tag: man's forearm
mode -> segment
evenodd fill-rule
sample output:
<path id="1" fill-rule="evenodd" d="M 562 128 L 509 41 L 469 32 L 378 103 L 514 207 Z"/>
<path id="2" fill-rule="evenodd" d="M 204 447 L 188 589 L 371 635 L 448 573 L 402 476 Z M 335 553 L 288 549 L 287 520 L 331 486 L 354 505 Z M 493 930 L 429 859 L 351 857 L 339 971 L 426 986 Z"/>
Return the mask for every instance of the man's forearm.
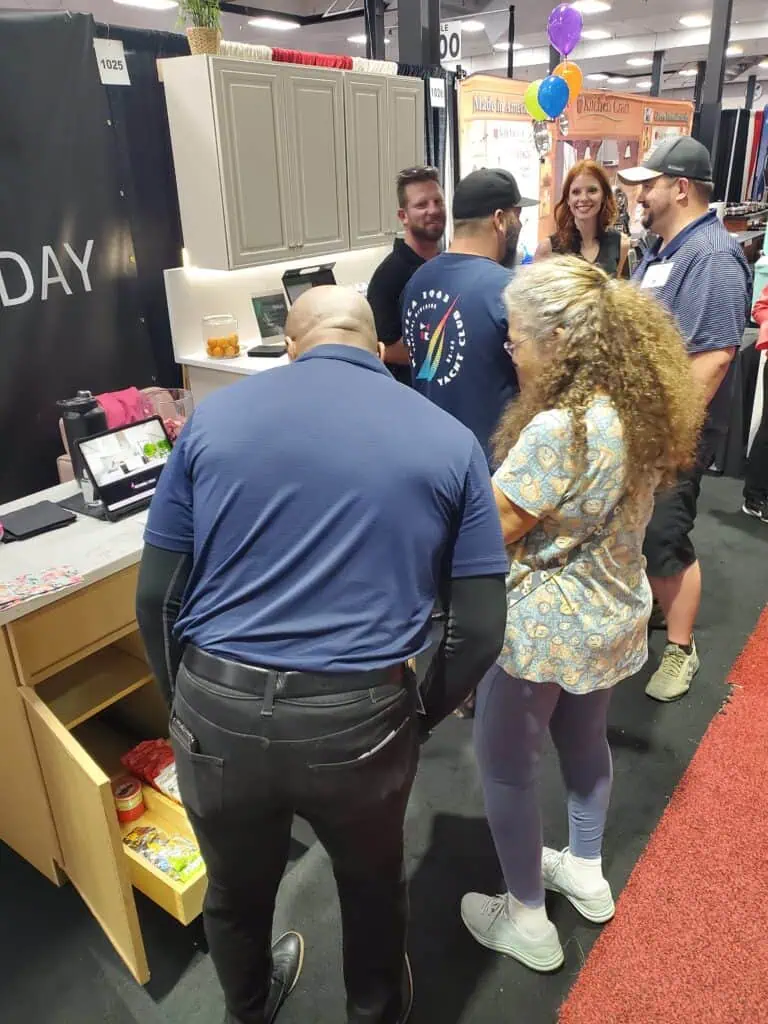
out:
<path id="1" fill-rule="evenodd" d="M 172 703 L 176 676 L 181 658 L 181 649 L 173 634 L 173 629 L 180 610 L 182 597 L 188 580 L 192 560 L 190 556 L 168 551 L 146 543 L 140 569 L 137 591 L 136 606 L 137 619 L 150 664 L 160 689 L 168 704 Z"/>
<path id="2" fill-rule="evenodd" d="M 715 351 L 696 354 L 691 357 L 691 369 L 693 377 L 702 388 L 706 402 L 711 402 L 727 374 L 730 365 L 736 353 L 736 348 L 730 348 Z"/>
<path id="3" fill-rule="evenodd" d="M 425 709 L 425 729 L 431 729 L 454 710 L 475 688 L 485 673 L 494 663 L 503 646 L 506 623 L 506 590 L 504 576 L 487 576 L 452 580 L 445 598 L 447 617 L 444 638 L 436 655 L 431 664 L 422 687 Z"/>
<path id="4" fill-rule="evenodd" d="M 388 364 L 410 366 L 410 358 L 408 350 L 402 340 L 403 339 L 385 345 L 384 361 Z"/>

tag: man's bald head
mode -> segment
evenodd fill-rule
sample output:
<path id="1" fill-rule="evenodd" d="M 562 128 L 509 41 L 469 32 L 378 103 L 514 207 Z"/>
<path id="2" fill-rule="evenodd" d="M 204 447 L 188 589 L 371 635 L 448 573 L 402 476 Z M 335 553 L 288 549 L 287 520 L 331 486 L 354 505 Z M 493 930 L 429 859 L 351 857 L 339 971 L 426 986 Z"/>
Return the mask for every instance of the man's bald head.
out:
<path id="1" fill-rule="evenodd" d="M 285 330 L 291 358 L 295 358 L 315 346 L 325 344 L 344 344 L 364 349 L 375 354 L 378 350 L 377 335 L 372 310 L 366 299 L 353 289 L 337 286 L 319 286 L 307 290 L 298 298 L 288 314 Z"/>

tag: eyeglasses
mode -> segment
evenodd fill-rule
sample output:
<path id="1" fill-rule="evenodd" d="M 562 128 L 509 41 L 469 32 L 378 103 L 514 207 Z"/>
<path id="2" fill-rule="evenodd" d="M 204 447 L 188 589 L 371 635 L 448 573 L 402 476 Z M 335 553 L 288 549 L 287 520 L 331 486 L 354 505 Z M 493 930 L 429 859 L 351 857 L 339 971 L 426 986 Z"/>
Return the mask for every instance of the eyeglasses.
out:
<path id="1" fill-rule="evenodd" d="M 423 181 L 427 179 L 434 178 L 434 180 L 439 180 L 439 172 L 438 168 L 428 165 L 423 166 L 416 166 L 402 170 L 398 175 L 398 179 L 404 184 Z"/>

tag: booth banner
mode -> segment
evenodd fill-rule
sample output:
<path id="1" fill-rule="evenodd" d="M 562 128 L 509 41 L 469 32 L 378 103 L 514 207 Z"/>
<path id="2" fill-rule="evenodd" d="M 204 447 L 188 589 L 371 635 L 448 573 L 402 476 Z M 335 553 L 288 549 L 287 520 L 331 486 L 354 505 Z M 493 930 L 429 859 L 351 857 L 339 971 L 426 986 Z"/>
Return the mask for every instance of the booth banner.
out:
<path id="1" fill-rule="evenodd" d="M 563 182 L 571 166 L 581 159 L 593 159 L 604 167 L 613 185 L 618 186 L 617 172 L 627 167 L 636 166 L 653 146 L 669 135 L 692 133 L 693 104 L 683 101 L 671 101 L 620 93 L 585 91 L 565 111 L 569 129 L 565 135 L 556 122 L 548 122 L 553 145 L 546 157 L 539 158 L 534 144 L 532 122 L 523 102 L 528 83 L 477 74 L 462 81 L 459 101 L 462 175 L 480 167 L 500 166 L 514 173 L 523 195 L 540 199 L 538 208 L 523 211 L 524 228 L 521 238 L 525 252 L 530 253 L 537 241 L 554 231 L 554 208 L 560 197 Z"/>
<path id="2" fill-rule="evenodd" d="M 93 18 L 81 14 L 14 12 L 0 15 L 0 96 L 3 110 L 0 155 L 0 402 L 0 502 L 13 499 L 57 483 L 56 459 L 62 452 L 56 402 L 84 388 L 95 393 L 151 384 L 155 375 L 147 331 L 137 302 L 133 245 L 117 168 L 113 128 L 93 46 Z"/>
<path id="3" fill-rule="evenodd" d="M 548 216 L 551 211 L 551 194 L 546 184 L 551 178 L 547 159 L 541 164 L 534 142 L 532 122 L 524 104 L 524 95 L 529 83 L 478 75 L 469 77 L 460 83 L 459 104 L 460 136 L 460 169 L 462 178 L 476 169 L 500 167 L 514 174 L 523 196 L 540 200 L 539 208 L 524 208 L 521 215 L 522 227 L 519 246 L 530 256 L 535 250 L 539 235 L 539 218 Z"/>

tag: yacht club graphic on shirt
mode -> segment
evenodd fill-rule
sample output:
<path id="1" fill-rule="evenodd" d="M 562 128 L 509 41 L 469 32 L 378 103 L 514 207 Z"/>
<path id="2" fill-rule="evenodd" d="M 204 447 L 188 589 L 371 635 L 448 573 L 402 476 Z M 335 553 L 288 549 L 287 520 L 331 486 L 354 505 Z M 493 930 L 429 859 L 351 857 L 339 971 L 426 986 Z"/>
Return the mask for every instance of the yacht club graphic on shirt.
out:
<path id="1" fill-rule="evenodd" d="M 449 251 L 429 260 L 413 274 L 404 291 L 402 306 L 402 338 L 409 352 L 414 389 L 462 422 L 475 434 L 491 463 L 491 438 L 503 409 L 519 389 L 514 365 L 504 349 L 508 329 L 503 293 L 512 273 L 489 258 Z"/>
<path id="2" fill-rule="evenodd" d="M 415 365 L 415 379 L 419 381 L 435 381 L 441 387 L 451 382 L 461 372 L 467 338 L 461 311 L 458 305 L 459 297 L 453 298 L 445 291 L 438 289 L 430 289 L 421 291 L 420 298 L 413 298 L 404 312 L 404 338 Z M 426 346 L 426 352 L 419 366 L 417 361 Z"/>

